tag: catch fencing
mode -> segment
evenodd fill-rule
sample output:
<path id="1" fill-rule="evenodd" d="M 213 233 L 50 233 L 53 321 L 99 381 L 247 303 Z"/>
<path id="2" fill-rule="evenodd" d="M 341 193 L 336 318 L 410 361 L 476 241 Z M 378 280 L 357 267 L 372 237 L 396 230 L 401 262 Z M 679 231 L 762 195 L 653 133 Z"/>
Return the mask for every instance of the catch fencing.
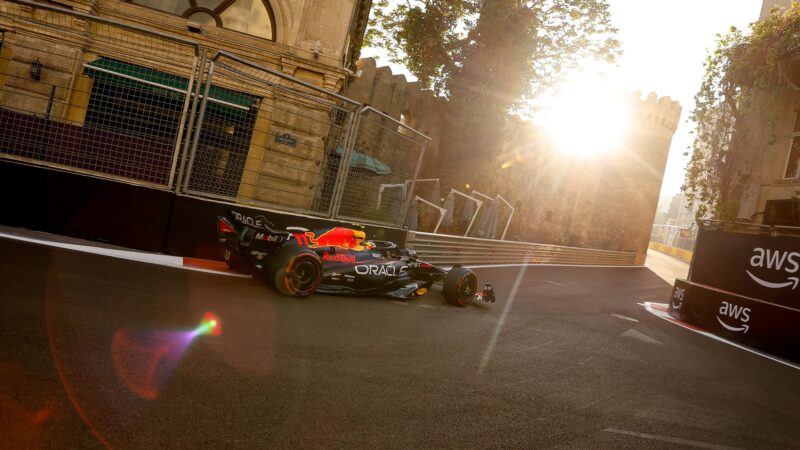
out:
<path id="1" fill-rule="evenodd" d="M 651 231 L 650 242 L 662 244 L 684 250 L 693 251 L 698 233 L 698 227 L 694 226 L 690 228 L 673 225 L 654 224 Z"/>
<path id="2" fill-rule="evenodd" d="M 417 179 L 428 138 L 406 125 L 378 111 L 312 83 L 221 50 L 211 56 L 195 41 L 138 25 L 103 18 L 55 6 L 23 0 L 0 1 L 0 158 L 8 160 L 175 192 L 179 194 L 278 211 L 402 227 L 409 199 L 404 197 L 376 201 L 382 185 Z"/>
<path id="3" fill-rule="evenodd" d="M 0 156 L 21 162 L 169 190 L 174 182 L 178 153 L 191 101 L 190 89 L 201 56 L 197 42 L 120 22 L 44 4 L 21 1 L 5 1 L 0 4 L 0 122 Z"/>
<path id="4" fill-rule="evenodd" d="M 392 225 L 401 225 L 411 200 L 410 194 L 415 192 L 416 181 L 429 138 L 416 130 L 369 106 L 365 106 L 360 110 L 355 127 L 355 137 L 351 143 L 353 145 L 343 157 L 342 180 L 340 194 L 336 205 L 337 217 L 348 220 L 367 220 L 373 223 Z M 407 180 L 411 180 L 406 189 L 409 195 L 399 196 L 386 196 L 379 204 L 377 200 L 383 184 L 405 184 Z"/>
<path id="5" fill-rule="evenodd" d="M 211 60 L 183 180 L 180 187 L 182 193 L 261 207 L 329 217 L 334 214 L 333 205 L 339 178 L 343 171 L 341 162 L 352 151 L 352 130 L 359 103 L 283 73 L 226 52 L 217 52 Z M 220 105 L 212 101 L 212 89 L 226 89 L 237 94 L 237 105 Z"/>

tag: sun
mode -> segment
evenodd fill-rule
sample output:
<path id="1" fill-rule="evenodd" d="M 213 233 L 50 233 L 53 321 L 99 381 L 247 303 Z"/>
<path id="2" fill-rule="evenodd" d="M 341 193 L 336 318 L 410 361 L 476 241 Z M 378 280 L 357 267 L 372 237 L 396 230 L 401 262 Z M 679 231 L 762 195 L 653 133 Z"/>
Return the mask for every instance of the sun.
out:
<path id="1" fill-rule="evenodd" d="M 614 89 L 607 81 L 600 79 L 583 79 L 571 81 L 562 86 L 545 111 L 544 130 L 553 147 L 565 154 L 580 157 L 589 158 L 602 155 L 621 148 L 630 125 L 630 109 L 623 93 Z"/>

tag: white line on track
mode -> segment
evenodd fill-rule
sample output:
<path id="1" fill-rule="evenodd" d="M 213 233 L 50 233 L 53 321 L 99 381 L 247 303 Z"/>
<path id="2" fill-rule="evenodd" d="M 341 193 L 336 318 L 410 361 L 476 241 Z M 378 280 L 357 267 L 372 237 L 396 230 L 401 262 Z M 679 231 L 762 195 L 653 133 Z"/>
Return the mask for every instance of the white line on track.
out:
<path id="1" fill-rule="evenodd" d="M 667 305 L 658 303 L 647 302 L 637 303 L 643 306 L 648 312 L 667 321 L 697 333 L 718 341 L 751 353 L 779 363 L 795 369 L 800 370 L 800 366 L 787 361 L 745 346 L 721 337 L 704 330 L 697 328 L 688 326 L 682 322 L 672 317 L 666 310 Z"/>
<path id="2" fill-rule="evenodd" d="M 698 448 L 718 450 L 734 450 L 735 447 L 724 446 L 710 443 L 667 436 L 649 434 L 613 428 L 609 428 L 602 430 L 605 432 L 630 436 L 664 442 L 688 446 Z"/>
<path id="3" fill-rule="evenodd" d="M 517 291 L 522 282 L 527 266 L 522 266 L 518 273 L 502 312 L 499 320 L 485 352 L 478 370 L 478 377 L 482 374 L 488 363 L 493 351 L 500 333 L 505 322 L 511 307 L 516 297 Z"/>
<path id="4" fill-rule="evenodd" d="M 229 272 L 225 272 L 189 266 L 184 266 L 183 258 L 174 256 L 141 252 L 114 249 L 84 245 L 58 242 L 32 238 L 0 232 L 0 238 L 4 238 L 58 248 L 128 260 L 175 268 L 243 278 L 250 278 L 250 275 Z"/>
<path id="5" fill-rule="evenodd" d="M 624 320 L 634 322 L 639 322 L 639 320 L 633 318 L 618 314 L 612 313 L 611 316 Z"/>

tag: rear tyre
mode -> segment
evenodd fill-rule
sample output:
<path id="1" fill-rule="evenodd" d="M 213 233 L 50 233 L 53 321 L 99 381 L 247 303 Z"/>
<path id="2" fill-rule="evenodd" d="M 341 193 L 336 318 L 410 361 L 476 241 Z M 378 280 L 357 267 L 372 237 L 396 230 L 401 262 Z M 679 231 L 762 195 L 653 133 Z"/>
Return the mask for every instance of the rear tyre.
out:
<path id="1" fill-rule="evenodd" d="M 299 297 L 304 297 L 309 295 L 317 289 L 322 280 L 323 269 L 321 260 L 316 253 L 304 247 L 294 246 L 287 246 L 279 250 L 270 257 L 266 272 L 268 280 L 279 292 L 285 295 Z"/>
<path id="2" fill-rule="evenodd" d="M 461 267 L 454 267 L 446 274 L 444 282 L 443 293 L 446 300 L 450 303 L 459 306 L 465 306 L 471 303 L 477 290 L 477 277 L 471 270 Z"/>

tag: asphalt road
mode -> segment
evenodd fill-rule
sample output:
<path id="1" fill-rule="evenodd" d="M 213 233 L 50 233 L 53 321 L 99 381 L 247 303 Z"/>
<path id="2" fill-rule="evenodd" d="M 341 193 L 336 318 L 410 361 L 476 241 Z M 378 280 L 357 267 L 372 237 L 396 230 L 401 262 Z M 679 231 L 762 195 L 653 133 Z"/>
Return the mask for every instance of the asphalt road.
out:
<path id="1" fill-rule="evenodd" d="M 438 291 L 416 301 L 400 302 L 371 298 L 316 296 L 301 300 L 277 296 L 263 282 L 144 264 L 0 239 L 0 447 L 5 448 L 416 448 L 598 448 L 800 448 L 800 372 L 685 330 L 648 314 L 637 302 L 667 302 L 671 287 L 647 268 L 516 267 L 478 270 L 479 279 L 494 283 L 499 303 L 459 309 L 447 306 Z M 222 335 L 199 337 L 183 350 L 179 331 L 193 328 L 206 310 L 216 313 L 222 322 Z"/>

